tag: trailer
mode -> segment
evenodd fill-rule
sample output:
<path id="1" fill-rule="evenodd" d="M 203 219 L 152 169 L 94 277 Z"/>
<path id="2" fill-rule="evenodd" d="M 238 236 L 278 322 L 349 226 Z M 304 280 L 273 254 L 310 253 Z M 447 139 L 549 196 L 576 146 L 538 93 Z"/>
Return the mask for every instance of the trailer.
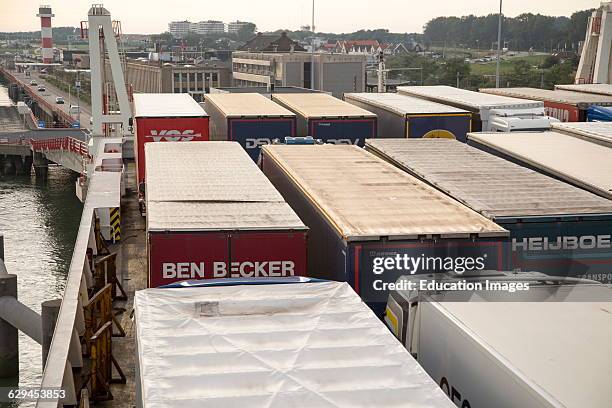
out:
<path id="1" fill-rule="evenodd" d="M 583 122 L 587 120 L 587 109 L 591 106 L 612 106 L 612 96 L 591 94 L 561 90 L 550 90 L 535 88 L 526 88 L 488 88 L 480 89 L 480 92 L 498 95 L 536 100 L 544 102 L 546 114 L 557 119 L 562 122 Z"/>
<path id="2" fill-rule="evenodd" d="M 370 110 L 378 116 L 378 136 L 383 138 L 451 138 L 466 142 L 466 134 L 471 131 L 471 113 L 465 110 L 413 97 L 392 93 L 348 93 L 344 95 L 345 101 L 362 108 Z"/>
<path id="3" fill-rule="evenodd" d="M 180 280 L 236 277 L 303 276 L 306 272 L 307 228 L 237 142 L 195 142 L 190 144 L 178 143 L 148 144 L 145 149 L 147 157 L 147 187 L 146 191 L 148 267 L 149 287 L 156 287 Z"/>
<path id="4" fill-rule="evenodd" d="M 560 123 L 553 125 L 553 130 L 596 143 L 609 147 L 612 147 L 612 122 L 570 122 L 566 123 Z"/>
<path id="5" fill-rule="evenodd" d="M 612 96 L 612 84 L 571 84 L 567 85 L 555 85 L 555 89 L 593 94 L 597 94 L 601 95 Z"/>
<path id="6" fill-rule="evenodd" d="M 548 130 L 552 122 L 558 121 L 545 115 L 544 102 L 481 93 L 447 86 L 401 86 L 397 88 L 399 94 L 420 98 L 466 110 L 472 112 L 472 131 L 477 132 L 483 131 L 487 132 L 491 131 L 506 132 L 532 130 Z"/>
<path id="7" fill-rule="evenodd" d="M 609 380 L 612 373 L 612 352 L 609 346 L 612 330 L 610 319 L 612 300 L 612 287 L 591 282 L 552 281 L 550 276 L 515 277 L 510 274 L 489 273 L 478 277 L 440 280 L 434 290 L 409 290 L 407 283 L 415 281 L 414 277 L 404 277 L 397 282 L 397 288 L 389 297 L 386 320 L 389 326 L 426 371 L 458 407 L 533 408 L 609 408 L 612 404 L 612 394 L 609 390 Z M 457 291 L 452 286 L 461 284 L 474 286 L 473 290 Z M 493 289 L 499 287 L 520 287 L 529 287 L 515 292 Z"/>
<path id="8" fill-rule="evenodd" d="M 504 137 L 494 133 L 468 133 L 468 143 L 483 150 L 518 163 L 544 174 L 551 176 L 592 192 L 605 198 L 612 199 L 612 149 L 604 146 L 562 133 L 552 131 L 548 132 L 520 132 Z"/>
<path id="9" fill-rule="evenodd" d="M 510 241 L 504 249 L 503 270 L 522 271 L 537 271 L 556 276 L 570 276 L 612 283 L 612 259 L 610 255 L 612 231 L 612 202 L 566 183 L 544 175 L 454 140 L 428 139 L 415 140 L 397 139 L 366 140 L 366 149 L 412 175 L 424 181 L 490 219 L 510 232 Z"/>
<path id="10" fill-rule="evenodd" d="M 254 161 L 258 160 L 261 145 L 272 143 L 276 139 L 282 140 L 286 137 L 296 137 L 296 118 L 295 114 L 275 103 L 261 94 L 253 93 L 219 93 L 205 95 L 205 107 L 211 118 L 211 140 L 221 141 L 222 140 L 238 142 L 249 154 Z"/>
<path id="11" fill-rule="evenodd" d="M 308 252 L 309 276 L 348 282 L 374 311 L 381 315 L 386 301 L 386 285 L 405 273 L 422 274 L 435 273 L 449 269 L 497 269 L 501 267 L 501 252 L 509 232 L 488 219 L 422 182 L 356 146 L 323 144 L 310 146 L 268 145 L 263 147 L 261 165 L 264 172 L 309 228 L 309 247 Z"/>
<path id="12" fill-rule="evenodd" d="M 353 105 L 327 94 L 321 93 L 315 93 L 303 94 L 296 93 L 292 94 L 272 94 L 272 100 L 296 114 L 297 120 L 297 137 L 311 136 L 325 143 L 333 143 L 352 144 L 363 146 L 366 138 L 375 138 L 377 134 L 377 118 L 375 114 L 366 110 Z"/>
<path id="13" fill-rule="evenodd" d="M 197 287 L 145 289 L 136 292 L 134 301 L 135 331 L 136 406 L 140 408 L 259 407 L 344 407 L 348 408 L 391 407 L 454 408 L 452 403 L 387 328 L 363 303 L 347 283 L 335 282 L 313 282 L 306 279 L 259 281 L 230 279 Z"/>
<path id="14" fill-rule="evenodd" d="M 135 129 L 135 154 L 138 186 L 141 194 L 145 181 L 145 170 L 146 166 L 145 153 L 145 145 L 151 142 L 186 141 L 205 141 L 209 139 L 209 117 L 202 107 L 188 94 L 138 94 L 134 94 L 133 108 L 134 116 L 133 125 Z"/>

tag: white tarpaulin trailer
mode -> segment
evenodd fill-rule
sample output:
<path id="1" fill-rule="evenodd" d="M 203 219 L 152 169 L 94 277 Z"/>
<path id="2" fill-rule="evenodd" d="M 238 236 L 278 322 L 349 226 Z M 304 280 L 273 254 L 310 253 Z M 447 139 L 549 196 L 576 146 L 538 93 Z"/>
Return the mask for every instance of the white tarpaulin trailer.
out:
<path id="1" fill-rule="evenodd" d="M 275 408 L 298 407 L 385 407 L 452 408 L 453 404 L 393 335 L 361 300 L 348 284 L 336 282 L 311 282 L 304 283 L 153 289 L 137 291 L 134 302 L 136 333 L 137 406 L 146 408 L 175 407 L 187 408 L 192 407 L 260 407 Z"/>
<path id="2" fill-rule="evenodd" d="M 612 349 L 609 345 L 612 337 L 612 286 L 592 283 L 563 284 L 532 280 L 528 291 L 511 293 L 493 290 L 420 292 L 405 290 L 395 291 L 390 294 L 387 312 L 387 323 L 434 380 L 440 384 L 458 407 L 533 408 L 612 408 L 612 395 L 609 384 L 612 373 Z M 466 279 L 471 283 L 485 283 L 485 279 L 501 284 L 499 272 L 476 279 Z M 448 280 L 447 285 L 467 280 L 460 276 L 453 282 Z M 415 277 L 402 277 L 398 283 L 413 279 Z M 520 283 L 509 278 L 505 283 Z"/>
<path id="3" fill-rule="evenodd" d="M 601 144 L 608 147 L 612 147 L 612 122 L 567 122 L 563 123 L 556 123 L 552 125 L 553 130 L 558 131 L 590 141 Z"/>

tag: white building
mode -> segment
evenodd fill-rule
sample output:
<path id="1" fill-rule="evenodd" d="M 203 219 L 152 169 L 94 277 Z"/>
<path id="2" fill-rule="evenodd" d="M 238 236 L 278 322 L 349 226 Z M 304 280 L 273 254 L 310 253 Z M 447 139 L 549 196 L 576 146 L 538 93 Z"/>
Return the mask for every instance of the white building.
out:
<path id="1" fill-rule="evenodd" d="M 180 21 L 170 22 L 168 25 L 168 30 L 173 37 L 178 38 L 182 38 L 190 32 L 191 28 L 191 22 L 184 20 L 186 21 Z"/>
<path id="2" fill-rule="evenodd" d="M 225 24 L 220 21 L 211 20 L 206 21 L 202 21 L 195 23 L 191 23 L 190 27 L 190 31 L 191 31 L 197 34 L 220 34 L 225 32 Z"/>
<path id="3" fill-rule="evenodd" d="M 228 23 L 228 33 L 237 34 L 243 27 L 253 24 L 249 22 L 234 21 L 236 22 L 232 22 Z"/>

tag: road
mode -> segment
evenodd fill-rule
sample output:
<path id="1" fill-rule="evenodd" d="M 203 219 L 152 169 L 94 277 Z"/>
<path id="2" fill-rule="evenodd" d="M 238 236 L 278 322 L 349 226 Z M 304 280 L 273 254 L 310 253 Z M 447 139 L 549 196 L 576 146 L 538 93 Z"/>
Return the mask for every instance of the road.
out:
<path id="1" fill-rule="evenodd" d="M 28 86 L 31 90 L 39 95 L 52 105 L 54 105 L 69 115 L 69 108 L 70 104 L 76 105 L 76 94 L 71 94 L 69 99 L 68 93 L 61 90 L 41 78 L 38 72 L 31 72 L 31 77 L 26 77 L 24 73 L 18 73 L 14 71 L 10 73 Z M 80 123 L 82 128 L 90 128 L 91 107 L 81 101 L 80 108 Z M 44 85 L 47 90 L 44 92 L 37 92 L 37 86 L 29 85 L 31 80 L 36 81 L 38 85 Z M 60 96 L 64 98 L 65 102 L 64 104 L 56 104 L 56 96 Z"/>

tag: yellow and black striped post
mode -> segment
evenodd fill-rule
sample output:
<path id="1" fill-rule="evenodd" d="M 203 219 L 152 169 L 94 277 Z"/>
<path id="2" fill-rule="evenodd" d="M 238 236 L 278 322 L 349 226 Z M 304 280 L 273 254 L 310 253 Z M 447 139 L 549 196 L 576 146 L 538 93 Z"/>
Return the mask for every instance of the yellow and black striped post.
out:
<path id="1" fill-rule="evenodd" d="M 110 208 L 110 218 L 111 238 L 114 243 L 121 241 L 121 235 L 120 226 L 121 222 L 120 213 L 120 207 Z"/>

